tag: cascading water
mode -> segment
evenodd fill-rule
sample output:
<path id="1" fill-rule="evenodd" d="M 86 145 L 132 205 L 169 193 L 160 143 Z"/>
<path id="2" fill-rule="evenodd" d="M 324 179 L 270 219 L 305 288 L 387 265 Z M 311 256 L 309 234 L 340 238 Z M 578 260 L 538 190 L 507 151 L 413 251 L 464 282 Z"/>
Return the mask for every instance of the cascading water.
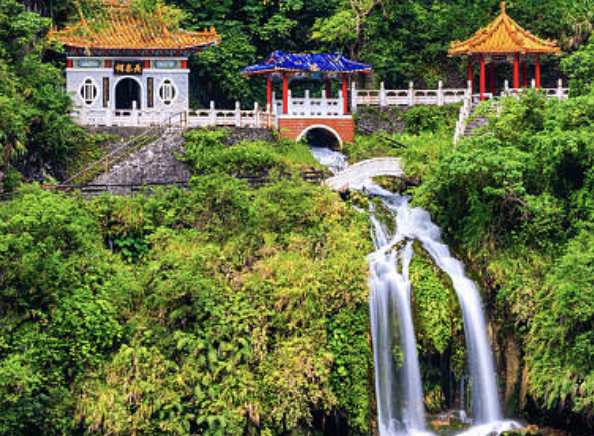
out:
<path id="1" fill-rule="evenodd" d="M 376 251 L 368 256 L 370 267 L 370 312 L 374 351 L 379 432 L 381 436 L 419 433 L 425 431 L 425 422 L 422 389 L 415 336 L 411 310 L 409 268 L 413 256 L 412 241 L 417 240 L 433 259 L 438 267 L 450 277 L 462 309 L 468 356 L 474 420 L 477 425 L 466 431 L 463 436 L 478 436 L 519 427 L 512 421 L 502 421 L 492 357 L 488 341 L 480 296 L 474 283 L 466 277 L 463 265 L 452 257 L 447 246 L 441 242 L 441 231 L 431 220 L 428 212 L 408 206 L 408 198 L 389 192 L 369 180 L 362 185 L 350 189 L 358 189 L 381 199 L 394 224 L 392 235 L 371 212 L 372 233 Z M 325 149 L 312 147 L 312 152 L 318 161 L 335 173 L 349 166 L 346 157 L 340 153 Z M 397 371 L 393 349 L 396 338 L 400 338 L 402 356 L 401 366 Z M 396 373 L 400 373 L 399 384 L 395 384 Z"/>
<path id="2" fill-rule="evenodd" d="M 409 241 L 405 248 L 399 253 L 392 251 L 386 243 L 387 239 L 380 224 L 372 217 L 375 230 L 375 239 L 377 251 L 369 256 L 371 274 L 370 283 L 371 294 L 370 301 L 370 308 L 376 374 L 376 390 L 378 401 L 378 419 L 380 435 L 403 433 L 421 432 L 425 430 L 425 422 L 422 389 L 410 300 L 409 265 L 413 255 L 412 242 Z M 393 401 L 395 388 L 394 383 L 395 366 L 393 352 L 392 324 L 396 319 L 390 314 L 398 313 L 400 345 L 402 349 L 402 364 L 400 376 L 401 417 L 397 416 Z M 398 272 L 398 256 L 401 263 L 401 273 Z"/>

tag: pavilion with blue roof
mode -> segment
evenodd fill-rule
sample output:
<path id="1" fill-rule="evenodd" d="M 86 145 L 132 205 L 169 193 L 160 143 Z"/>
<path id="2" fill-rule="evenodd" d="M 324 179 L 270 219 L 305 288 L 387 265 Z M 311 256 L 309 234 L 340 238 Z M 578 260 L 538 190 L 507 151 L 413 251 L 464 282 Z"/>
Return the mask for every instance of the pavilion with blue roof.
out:
<path id="1" fill-rule="evenodd" d="M 267 76 L 267 102 L 270 108 L 273 102 L 272 93 L 272 81 L 277 80 L 282 80 L 283 86 L 283 115 L 288 113 L 289 78 L 294 79 L 304 79 L 322 81 L 326 81 L 326 98 L 331 98 L 331 81 L 342 79 L 342 95 L 344 114 L 348 114 L 347 89 L 347 77 L 351 74 L 371 72 L 371 66 L 366 64 L 353 61 L 348 59 L 339 53 L 325 54 L 300 54 L 284 53 L 280 51 L 274 51 L 264 62 L 247 67 L 243 71 L 244 76 L 263 75 Z"/>

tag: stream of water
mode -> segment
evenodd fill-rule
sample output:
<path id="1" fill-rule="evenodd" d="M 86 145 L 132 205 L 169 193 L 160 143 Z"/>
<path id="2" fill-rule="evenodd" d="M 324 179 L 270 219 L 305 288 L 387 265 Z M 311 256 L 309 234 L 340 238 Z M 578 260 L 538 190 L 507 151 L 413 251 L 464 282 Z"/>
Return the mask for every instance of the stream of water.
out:
<path id="1" fill-rule="evenodd" d="M 358 186 L 350 186 L 350 189 L 359 190 L 371 196 L 379 198 L 389 217 L 388 224 L 380 222 L 372 209 L 369 213 L 374 244 L 376 250 L 368 256 L 370 267 L 370 307 L 371 325 L 374 349 L 375 377 L 379 436 L 413 435 L 427 432 L 426 428 L 422 386 L 411 307 L 411 287 L 409 277 L 409 266 L 414 255 L 412 243 L 417 240 L 442 271 L 449 276 L 461 306 L 466 340 L 472 397 L 473 425 L 461 435 L 468 436 L 480 436 L 520 427 L 516 422 L 503 420 L 499 401 L 493 360 L 489 344 L 480 295 L 474 283 L 465 275 L 463 264 L 452 257 L 448 248 L 441 240 L 441 231 L 431 220 L 429 213 L 419 208 L 411 208 L 406 197 L 388 191 L 369 180 Z M 317 160 L 335 173 L 347 167 L 349 163 L 343 154 L 323 148 L 311 147 L 312 153 Z M 394 345 L 399 344 L 402 355 L 394 355 Z"/>

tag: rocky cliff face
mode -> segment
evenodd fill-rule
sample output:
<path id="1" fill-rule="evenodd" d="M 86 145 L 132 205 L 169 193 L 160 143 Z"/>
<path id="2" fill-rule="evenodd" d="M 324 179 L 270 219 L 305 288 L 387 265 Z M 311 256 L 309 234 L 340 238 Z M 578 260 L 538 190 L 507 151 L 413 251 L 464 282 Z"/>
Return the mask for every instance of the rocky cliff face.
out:
<path id="1" fill-rule="evenodd" d="M 183 155 L 184 151 L 183 142 L 184 144 L 183 129 L 171 129 L 152 142 L 129 156 L 123 161 L 115 165 L 107 172 L 96 178 L 91 184 L 96 185 L 114 185 L 141 184 L 148 183 L 152 184 L 181 182 L 188 181 L 191 175 L 187 164 L 179 160 L 178 156 Z"/>

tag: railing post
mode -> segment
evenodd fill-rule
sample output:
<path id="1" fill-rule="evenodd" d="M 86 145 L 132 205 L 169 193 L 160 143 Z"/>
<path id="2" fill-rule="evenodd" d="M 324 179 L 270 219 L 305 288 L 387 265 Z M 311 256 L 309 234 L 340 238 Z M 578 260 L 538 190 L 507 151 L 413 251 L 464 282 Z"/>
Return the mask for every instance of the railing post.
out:
<path id="1" fill-rule="evenodd" d="M 134 101 L 132 103 L 132 119 L 134 124 L 132 125 L 137 126 L 138 126 L 138 118 L 137 103 L 138 102 Z"/>
<path id="2" fill-rule="evenodd" d="M 504 91 L 507 93 L 509 90 L 509 82 L 510 81 L 506 80 L 504 82 Z"/>
<path id="3" fill-rule="evenodd" d="M 216 126 L 216 114 L 215 103 L 216 102 L 212 101 L 210 103 L 210 114 L 209 112 L 210 124 L 212 126 Z"/>
<path id="4" fill-rule="evenodd" d="M 254 105 L 254 127 L 260 127 L 260 111 L 258 102 L 255 102 Z"/>
<path id="5" fill-rule="evenodd" d="M 341 88 L 338 93 L 339 105 L 338 110 L 338 114 L 341 115 L 343 114 L 344 103 L 343 96 L 343 92 Z"/>
<path id="6" fill-rule="evenodd" d="M 287 92 L 287 106 L 288 108 L 286 116 L 287 115 L 293 115 L 293 109 L 292 94 L 292 90 L 289 89 Z"/>
<path id="7" fill-rule="evenodd" d="M 351 111 L 354 115 L 357 111 L 357 94 L 356 83 L 353 79 L 351 86 Z"/>
<path id="8" fill-rule="evenodd" d="M 380 107 L 384 107 L 387 106 L 387 94 L 385 88 L 385 84 L 383 81 L 380 83 L 379 102 Z"/>
<path id="9" fill-rule="evenodd" d="M 473 82 L 470 80 L 468 80 L 467 83 L 467 98 L 472 98 L 473 88 Z"/>
<path id="10" fill-rule="evenodd" d="M 106 112 L 106 125 L 110 127 L 113 125 L 113 121 L 112 119 L 113 113 L 111 109 L 107 109 Z"/>
<path id="11" fill-rule="evenodd" d="M 411 80 L 411 82 L 409 82 L 409 89 L 408 102 L 409 106 L 413 106 L 415 102 L 414 95 L 414 84 Z"/>
<path id="12" fill-rule="evenodd" d="M 304 107 L 305 116 L 311 116 L 312 114 L 311 105 L 310 94 L 309 90 L 305 90 Z"/>
<path id="13" fill-rule="evenodd" d="M 536 81 L 537 80 L 533 79 L 531 81 L 531 86 L 534 90 L 536 87 Z"/>
<path id="14" fill-rule="evenodd" d="M 438 97 L 437 95 L 438 101 L 438 106 L 442 106 L 444 105 L 444 101 L 443 82 L 441 81 L 439 81 L 438 86 Z"/>
<path id="15" fill-rule="evenodd" d="M 271 128 L 272 126 L 272 120 L 273 106 L 269 104 L 267 104 L 267 115 L 268 121 L 267 119 L 268 127 Z"/>
<path id="16" fill-rule="evenodd" d="M 563 97 L 563 80 L 561 79 L 558 80 L 558 85 L 557 94 L 559 99 L 562 99 Z"/>
<path id="17" fill-rule="evenodd" d="M 235 123 L 237 127 L 242 127 L 241 112 L 240 102 L 238 101 L 236 101 L 235 106 Z"/>

